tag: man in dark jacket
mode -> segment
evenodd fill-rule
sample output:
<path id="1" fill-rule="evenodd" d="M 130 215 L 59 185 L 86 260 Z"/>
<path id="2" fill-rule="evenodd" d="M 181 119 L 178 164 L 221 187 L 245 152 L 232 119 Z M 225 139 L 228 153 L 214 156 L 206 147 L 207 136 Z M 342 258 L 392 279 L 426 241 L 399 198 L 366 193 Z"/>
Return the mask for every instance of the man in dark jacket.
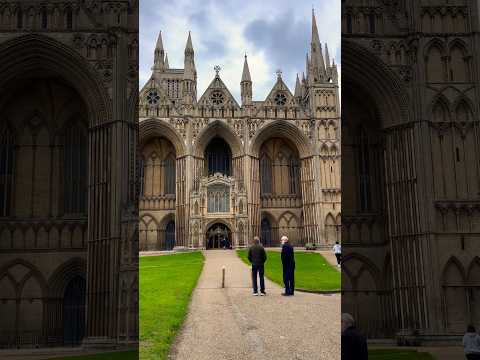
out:
<path id="1" fill-rule="evenodd" d="M 282 244 L 282 248 L 281 257 L 283 268 L 283 279 L 285 286 L 285 292 L 281 294 L 284 296 L 294 296 L 294 272 L 295 268 L 294 251 L 293 246 L 289 242 L 288 237 L 282 236 L 281 240 Z"/>
<path id="2" fill-rule="evenodd" d="M 248 255 L 248 259 L 252 265 L 252 272 L 253 294 L 254 296 L 258 296 L 257 275 L 258 274 L 260 281 L 260 295 L 265 297 L 266 293 L 265 291 L 264 270 L 264 264 L 267 259 L 266 251 L 260 243 L 260 240 L 258 236 L 255 236 L 253 240 L 253 245 L 249 248 Z"/>
<path id="3" fill-rule="evenodd" d="M 341 328 L 342 332 L 341 337 L 341 360 L 368 360 L 368 349 L 366 339 L 364 336 L 359 333 L 355 326 L 354 318 L 348 313 L 343 313 L 341 316 Z"/>

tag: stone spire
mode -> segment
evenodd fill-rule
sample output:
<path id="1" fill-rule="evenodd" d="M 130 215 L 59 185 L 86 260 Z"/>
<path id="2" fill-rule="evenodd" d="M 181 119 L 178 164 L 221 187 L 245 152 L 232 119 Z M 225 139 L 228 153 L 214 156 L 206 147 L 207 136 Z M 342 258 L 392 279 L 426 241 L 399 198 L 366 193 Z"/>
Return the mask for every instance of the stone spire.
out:
<path id="1" fill-rule="evenodd" d="M 327 68 L 331 66 L 330 61 L 329 53 L 327 43 L 325 43 L 325 60 L 326 66 Z"/>
<path id="2" fill-rule="evenodd" d="M 194 58 L 194 53 L 190 30 L 188 36 L 188 37 L 184 53 L 184 77 L 194 81 L 196 73 Z"/>
<path id="3" fill-rule="evenodd" d="M 164 64 L 165 69 L 169 69 L 168 57 L 167 53 L 165 53 L 165 57 Z"/>
<path id="4" fill-rule="evenodd" d="M 184 53 L 184 65 L 183 88 L 183 100 L 185 104 L 191 104 L 196 102 L 196 71 L 194 57 L 194 52 L 191 38 L 191 34 L 189 30 L 188 37 Z"/>
<path id="5" fill-rule="evenodd" d="M 245 54 L 244 64 L 243 69 L 241 82 L 247 81 L 251 81 L 250 73 L 248 64 L 247 59 L 247 55 Z"/>
<path id="6" fill-rule="evenodd" d="M 314 9 L 312 9 L 312 28 L 311 51 L 311 60 L 312 68 L 313 76 L 319 80 L 325 75 L 325 65 L 323 57 L 322 48 L 319 38 L 318 30 L 315 16 Z"/>
<path id="7" fill-rule="evenodd" d="M 252 83 L 247 59 L 247 55 L 245 54 L 244 64 L 243 69 L 241 81 L 240 83 L 241 87 L 241 95 L 242 105 L 251 105 L 252 99 Z"/>
<path id="8" fill-rule="evenodd" d="M 164 52 L 162 36 L 162 32 L 160 31 L 158 36 L 154 53 L 154 65 L 152 69 L 153 70 L 159 69 L 163 69 L 164 67 L 164 58 L 165 52 Z"/>
<path id="9" fill-rule="evenodd" d="M 296 79 L 295 89 L 294 96 L 297 98 L 301 98 L 301 86 L 298 74 L 297 72 Z"/>

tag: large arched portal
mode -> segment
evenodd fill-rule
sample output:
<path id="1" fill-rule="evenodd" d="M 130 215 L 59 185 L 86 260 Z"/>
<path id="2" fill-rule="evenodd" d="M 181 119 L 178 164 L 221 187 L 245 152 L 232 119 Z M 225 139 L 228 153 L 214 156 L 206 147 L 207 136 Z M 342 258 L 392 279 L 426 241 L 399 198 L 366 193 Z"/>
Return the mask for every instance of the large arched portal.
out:
<path id="1" fill-rule="evenodd" d="M 228 249 L 232 247 L 232 233 L 228 226 L 223 223 L 215 223 L 208 227 L 206 234 L 206 249 Z"/>

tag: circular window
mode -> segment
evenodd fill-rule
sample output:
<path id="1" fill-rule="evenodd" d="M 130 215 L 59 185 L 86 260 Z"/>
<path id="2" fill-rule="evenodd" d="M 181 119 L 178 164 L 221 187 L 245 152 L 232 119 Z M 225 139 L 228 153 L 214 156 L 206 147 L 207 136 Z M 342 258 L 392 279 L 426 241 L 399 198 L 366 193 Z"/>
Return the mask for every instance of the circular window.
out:
<path id="1" fill-rule="evenodd" d="M 224 96 L 222 92 L 217 90 L 218 91 L 213 91 L 211 95 L 211 99 L 214 105 L 219 105 L 223 104 L 224 100 Z"/>
<path id="2" fill-rule="evenodd" d="M 153 89 L 149 91 L 147 95 L 147 102 L 151 105 L 157 104 L 160 97 L 158 94 L 157 90 Z"/>
<path id="3" fill-rule="evenodd" d="M 274 100 L 275 100 L 276 105 L 282 106 L 286 104 L 286 96 L 282 93 L 277 93 Z"/>

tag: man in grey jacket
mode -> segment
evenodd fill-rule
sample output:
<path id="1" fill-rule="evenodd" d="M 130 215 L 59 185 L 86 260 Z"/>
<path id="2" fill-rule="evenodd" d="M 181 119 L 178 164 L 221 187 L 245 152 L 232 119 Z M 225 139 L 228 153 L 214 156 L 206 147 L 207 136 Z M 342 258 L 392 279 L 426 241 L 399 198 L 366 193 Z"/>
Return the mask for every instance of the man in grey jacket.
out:
<path id="1" fill-rule="evenodd" d="M 253 242 L 248 251 L 248 259 L 252 265 L 252 273 L 253 295 L 258 297 L 257 273 L 260 280 L 260 295 L 265 297 L 266 293 L 265 291 L 264 270 L 264 264 L 267 259 L 266 251 L 260 243 L 260 240 L 258 236 L 254 236 Z"/>

